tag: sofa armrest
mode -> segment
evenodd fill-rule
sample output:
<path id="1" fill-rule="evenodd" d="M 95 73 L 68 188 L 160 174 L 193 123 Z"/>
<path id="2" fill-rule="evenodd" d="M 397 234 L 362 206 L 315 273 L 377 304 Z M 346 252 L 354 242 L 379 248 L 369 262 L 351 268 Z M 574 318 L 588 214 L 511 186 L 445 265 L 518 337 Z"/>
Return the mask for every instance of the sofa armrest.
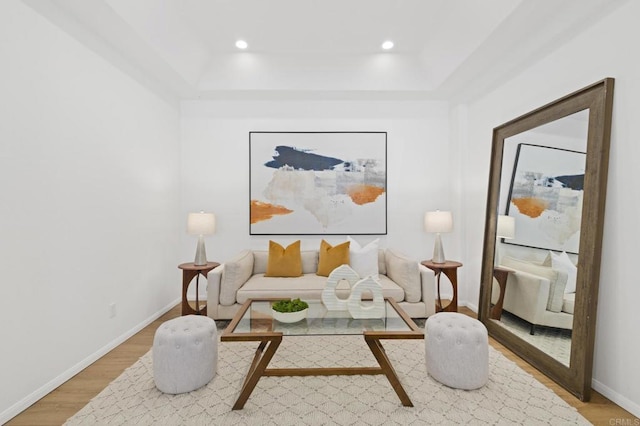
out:
<path id="1" fill-rule="evenodd" d="M 233 258 L 224 262 L 224 267 L 220 280 L 218 301 L 220 305 L 231 306 L 237 302 L 237 290 L 244 285 L 245 282 L 251 278 L 254 268 L 254 255 L 252 251 L 248 250 L 243 250 Z"/>
<path id="2" fill-rule="evenodd" d="M 218 318 L 218 308 L 220 296 L 220 289 L 222 276 L 224 269 L 224 264 L 222 264 L 210 271 L 207 275 L 207 316 L 215 319 Z"/>
<path id="3" fill-rule="evenodd" d="M 422 300 L 425 304 L 427 317 L 435 313 L 435 276 L 432 270 L 421 264 L 419 266 L 421 281 Z"/>
<path id="4" fill-rule="evenodd" d="M 550 280 L 527 272 L 519 271 L 515 271 L 509 274 L 506 289 L 505 287 L 504 309 L 533 324 L 540 323 L 543 313 L 546 311 L 550 288 Z"/>

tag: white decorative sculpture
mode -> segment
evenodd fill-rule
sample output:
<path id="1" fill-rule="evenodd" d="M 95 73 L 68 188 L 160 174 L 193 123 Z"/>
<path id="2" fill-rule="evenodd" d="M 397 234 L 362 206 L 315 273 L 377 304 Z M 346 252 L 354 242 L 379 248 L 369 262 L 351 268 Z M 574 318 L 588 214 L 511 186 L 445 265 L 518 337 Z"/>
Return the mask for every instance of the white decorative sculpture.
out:
<path id="1" fill-rule="evenodd" d="M 348 265 L 344 264 L 333 270 L 327 279 L 326 285 L 322 292 L 321 298 L 328 311 L 347 310 L 347 299 L 341 299 L 337 297 L 336 288 L 340 281 L 345 280 L 349 283 L 351 289 L 360 279 L 359 275 L 350 267 Z"/>
<path id="2" fill-rule="evenodd" d="M 350 296 L 347 302 L 349 312 L 354 319 L 377 318 L 381 318 L 385 316 L 385 306 L 381 284 L 369 276 L 369 277 L 359 281 L 352 287 Z M 366 291 L 370 291 L 373 295 L 373 302 L 368 301 L 363 303 L 362 298 L 362 294 Z"/>
<path id="3" fill-rule="evenodd" d="M 361 279 L 359 275 L 349 266 L 345 264 L 333 270 L 329 276 L 325 287 L 322 292 L 321 298 L 328 311 L 341 311 L 348 310 L 351 316 L 356 319 L 375 318 L 382 318 L 385 314 L 385 304 L 381 284 L 371 276 Z M 346 280 L 350 287 L 351 292 L 348 299 L 341 299 L 337 297 L 336 290 L 338 283 L 343 280 Z M 367 301 L 363 303 L 362 298 L 363 292 L 370 291 L 373 296 L 373 302 Z"/>

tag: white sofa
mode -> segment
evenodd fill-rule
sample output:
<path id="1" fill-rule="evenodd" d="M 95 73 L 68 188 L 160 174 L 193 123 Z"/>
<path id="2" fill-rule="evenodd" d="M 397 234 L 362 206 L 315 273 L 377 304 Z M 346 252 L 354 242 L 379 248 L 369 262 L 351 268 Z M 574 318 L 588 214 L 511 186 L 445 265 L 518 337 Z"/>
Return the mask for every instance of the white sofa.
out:
<path id="1" fill-rule="evenodd" d="M 290 278 L 264 277 L 268 259 L 268 251 L 244 250 L 232 259 L 209 272 L 207 287 L 207 315 L 214 319 L 231 319 L 245 301 L 250 298 L 298 298 L 311 300 L 315 299 L 320 300 L 327 278 L 316 274 L 318 263 L 318 250 L 301 251 L 303 273 L 301 277 Z M 435 312 L 435 280 L 433 272 L 418 262 L 390 249 L 381 250 L 378 253 L 379 281 L 382 285 L 383 295 L 394 298 L 408 315 L 414 318 L 426 318 Z M 344 282 L 338 286 L 337 293 L 339 297 L 348 297 L 350 287 Z"/>
<path id="2" fill-rule="evenodd" d="M 571 330 L 573 326 L 573 317 L 575 297 L 575 292 L 569 293 L 564 292 L 567 281 L 567 274 L 539 263 L 525 261 L 506 256 L 501 261 L 500 266 L 512 270 L 508 275 L 504 298 L 503 309 L 523 319 L 531 324 L 531 334 L 534 334 L 536 326 L 544 326 Z M 494 281 L 491 301 L 495 304 L 500 293 L 500 289 L 496 281 Z"/>

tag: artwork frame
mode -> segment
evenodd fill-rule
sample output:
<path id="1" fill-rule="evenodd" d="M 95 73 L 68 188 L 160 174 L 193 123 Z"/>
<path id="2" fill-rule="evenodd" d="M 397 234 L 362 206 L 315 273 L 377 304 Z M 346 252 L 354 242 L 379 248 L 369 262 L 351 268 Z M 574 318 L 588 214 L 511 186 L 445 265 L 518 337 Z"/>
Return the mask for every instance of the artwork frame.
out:
<path id="1" fill-rule="evenodd" d="M 516 230 L 514 239 L 502 239 L 503 243 L 527 247 L 578 254 L 584 187 L 584 178 L 586 162 L 586 153 L 567 149 L 526 143 L 520 143 L 517 148 L 507 202 L 506 215 L 514 217 Z"/>
<path id="2" fill-rule="evenodd" d="M 249 235 L 387 235 L 387 132 L 381 131 L 250 131 L 249 137 Z"/>

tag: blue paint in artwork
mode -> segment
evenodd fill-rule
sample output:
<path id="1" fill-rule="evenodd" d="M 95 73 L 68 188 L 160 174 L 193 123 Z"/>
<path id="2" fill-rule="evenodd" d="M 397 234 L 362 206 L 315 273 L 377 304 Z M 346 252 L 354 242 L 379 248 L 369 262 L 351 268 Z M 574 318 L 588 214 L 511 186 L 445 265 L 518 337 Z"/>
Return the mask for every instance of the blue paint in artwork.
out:
<path id="1" fill-rule="evenodd" d="M 570 175 L 558 176 L 554 179 L 563 183 L 565 188 L 569 188 L 575 190 L 583 190 L 584 182 L 584 174 L 580 174 L 578 175 Z"/>
<path id="2" fill-rule="evenodd" d="M 569 188 L 575 190 L 583 190 L 584 180 L 584 174 L 578 175 L 567 175 L 551 177 L 549 176 L 544 176 L 534 181 L 534 185 L 552 188 Z"/>
<path id="3" fill-rule="evenodd" d="M 333 170 L 335 166 L 344 162 L 343 160 L 337 158 L 329 157 L 311 153 L 288 146 L 278 146 L 274 149 L 276 153 L 271 161 L 265 163 L 265 166 L 278 169 L 285 166 L 289 167 L 296 170 L 311 170 L 316 171 L 329 170 Z"/>

